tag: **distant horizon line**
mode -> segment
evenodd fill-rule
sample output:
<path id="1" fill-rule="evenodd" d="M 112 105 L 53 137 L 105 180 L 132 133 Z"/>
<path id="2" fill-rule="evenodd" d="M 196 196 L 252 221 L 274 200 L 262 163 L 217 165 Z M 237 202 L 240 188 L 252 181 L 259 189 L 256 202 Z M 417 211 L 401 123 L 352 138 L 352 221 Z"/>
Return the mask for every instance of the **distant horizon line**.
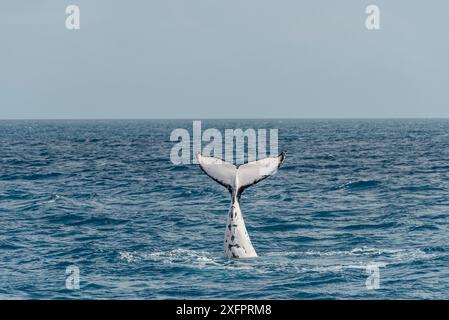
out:
<path id="1" fill-rule="evenodd" d="M 0 118 L 0 121 L 65 121 L 69 120 L 76 121 L 92 121 L 99 120 L 104 121 L 108 120 L 112 121 L 127 120 L 135 121 L 162 120 L 233 120 L 449 120 L 449 116 L 445 117 L 296 117 L 292 118 L 276 117 L 268 117 L 252 118 L 248 117 L 234 118 L 221 118 L 219 117 L 215 118 L 211 117 L 175 118 L 162 118 L 164 117 L 156 118 L 134 118 L 130 117 L 116 118 L 44 118 Z"/>

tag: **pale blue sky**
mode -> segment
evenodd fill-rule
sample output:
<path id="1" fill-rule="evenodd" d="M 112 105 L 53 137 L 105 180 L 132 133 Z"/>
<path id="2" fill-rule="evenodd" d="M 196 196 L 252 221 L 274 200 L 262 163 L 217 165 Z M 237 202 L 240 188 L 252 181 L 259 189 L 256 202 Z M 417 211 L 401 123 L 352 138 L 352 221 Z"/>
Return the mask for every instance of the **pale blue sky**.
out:
<path id="1" fill-rule="evenodd" d="M 68 1 L 56 0 L 17 0 L 0 2 L 0 118 L 290 118 L 449 117 L 449 0 L 420 1 L 352 0 L 333 1 L 329 0 L 135 0 L 131 1 L 87 0 Z M 368 31 L 365 27 L 365 6 L 376 3 L 381 8 L 381 31 Z M 76 3 L 81 8 L 81 31 L 65 30 L 65 6 Z"/>

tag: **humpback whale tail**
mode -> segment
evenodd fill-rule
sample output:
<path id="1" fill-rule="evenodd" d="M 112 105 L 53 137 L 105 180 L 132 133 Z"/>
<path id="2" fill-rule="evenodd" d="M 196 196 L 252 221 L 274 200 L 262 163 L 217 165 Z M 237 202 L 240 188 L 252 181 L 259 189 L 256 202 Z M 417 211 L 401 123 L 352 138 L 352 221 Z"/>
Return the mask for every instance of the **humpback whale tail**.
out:
<path id="1" fill-rule="evenodd" d="M 286 157 L 284 152 L 278 156 L 265 158 L 238 166 L 232 164 L 217 158 L 203 156 L 197 153 L 197 159 L 201 169 L 211 178 L 218 183 L 226 187 L 231 194 L 232 200 L 229 212 L 224 244 L 224 253 L 226 257 L 233 258 L 242 258 L 257 257 L 256 252 L 251 243 L 243 218 L 239 202 L 240 196 L 243 191 L 250 186 L 255 184 L 276 173 Z"/>
<path id="2" fill-rule="evenodd" d="M 202 156 L 201 154 L 197 153 L 197 159 L 201 169 L 216 182 L 226 187 L 232 194 L 240 195 L 244 189 L 261 181 L 277 172 L 278 169 L 285 159 L 285 152 L 282 152 L 279 156 L 269 157 L 250 162 L 239 166 L 234 165 L 218 158 Z"/>

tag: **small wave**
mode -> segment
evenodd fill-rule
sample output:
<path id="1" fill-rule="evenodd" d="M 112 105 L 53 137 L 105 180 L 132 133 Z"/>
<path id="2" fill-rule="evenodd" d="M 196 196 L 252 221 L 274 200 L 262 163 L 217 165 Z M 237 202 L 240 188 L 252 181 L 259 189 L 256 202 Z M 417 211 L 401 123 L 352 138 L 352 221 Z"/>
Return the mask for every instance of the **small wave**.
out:
<path id="1" fill-rule="evenodd" d="M 326 154 L 328 155 L 325 155 L 317 158 L 320 159 L 324 160 L 335 161 L 336 159 L 336 157 L 335 156 L 331 154 Z"/>
<path id="2" fill-rule="evenodd" d="M 191 168 L 187 165 L 174 165 L 169 168 L 169 171 L 180 172 L 191 170 Z"/>
<path id="3" fill-rule="evenodd" d="M 207 252 L 190 250 L 186 249 L 177 248 L 172 250 L 165 251 L 147 252 L 133 252 L 123 251 L 119 252 L 119 258 L 129 263 L 143 261 L 151 260 L 155 261 L 159 261 L 170 264 L 182 263 L 190 263 L 194 262 L 206 264 L 210 263 L 214 263 L 213 257 Z"/>
<path id="4" fill-rule="evenodd" d="M 124 219 L 121 219 L 102 214 L 93 214 L 89 215 L 83 214 L 73 214 L 68 211 L 70 207 L 66 207 L 66 209 L 57 211 L 59 212 L 45 215 L 45 219 L 50 223 L 56 223 L 61 224 L 67 226 L 89 226 L 101 228 L 108 228 L 118 226 L 126 225 L 129 221 Z M 63 207 L 59 206 L 60 210 Z"/>
<path id="5" fill-rule="evenodd" d="M 0 195 L 0 200 L 23 200 L 32 198 L 33 195 L 23 190 L 17 189 L 10 189 L 12 190 L 8 190 L 1 194 Z"/>
<path id="6" fill-rule="evenodd" d="M 66 223 L 67 225 L 76 226 L 86 225 L 99 226 L 115 226 L 125 224 L 127 223 L 127 220 L 120 219 L 108 217 L 109 216 L 91 216 L 93 217 L 81 218 L 75 219 L 74 221 L 70 221 Z M 61 220 L 64 221 L 64 217 L 61 217 Z"/>
<path id="7" fill-rule="evenodd" d="M 437 257 L 437 253 L 427 252 L 421 249 L 414 248 L 412 249 L 394 249 L 382 248 L 360 247 L 349 250 L 321 251 L 316 250 L 298 251 L 294 251 L 278 253 L 270 253 L 269 256 L 294 256 L 298 257 L 303 256 L 332 257 L 340 258 L 347 257 L 361 257 L 374 258 L 376 257 L 384 259 L 389 263 L 396 263 L 411 262 L 419 260 L 425 260 L 432 259 Z"/>
<path id="8" fill-rule="evenodd" d="M 31 180 L 29 181 L 41 180 L 52 179 L 61 177 L 64 174 L 57 172 L 51 172 L 47 173 L 38 173 L 26 175 L 19 175 L 15 174 L 9 175 L 0 176 L 0 180 L 5 180 L 9 181 L 12 180 Z"/>
<path id="9" fill-rule="evenodd" d="M 302 256 L 300 255 L 313 256 L 323 257 L 330 256 L 352 256 L 369 255 L 373 255 L 390 254 L 399 252 L 401 250 L 389 249 L 380 249 L 365 247 L 359 247 L 349 250 L 338 250 L 332 251 L 334 250 L 326 251 L 313 250 L 301 251 L 290 251 L 278 253 L 271 253 L 268 255 L 275 256 Z"/>
<path id="10" fill-rule="evenodd" d="M 245 263 L 245 260 L 231 260 L 225 259 L 220 255 L 215 255 L 208 252 L 191 250 L 187 249 L 177 248 L 172 250 L 149 252 L 123 251 L 119 252 L 119 259 L 128 263 L 137 263 L 151 261 L 168 265 L 173 265 L 201 269 L 210 269 L 253 270 L 253 265 L 250 263 Z"/>
<path id="11" fill-rule="evenodd" d="M 3 240 L 4 241 L 0 241 L 0 249 L 9 250 L 14 250 L 23 248 L 23 247 L 19 242 L 15 241 L 11 241 Z"/>
<path id="12" fill-rule="evenodd" d="M 380 181 L 374 180 L 361 180 L 359 181 L 355 181 L 346 183 L 341 185 L 337 187 L 337 189 L 356 190 L 360 190 L 371 189 L 379 187 L 382 183 Z"/>
<path id="13" fill-rule="evenodd" d="M 305 229 L 310 228 L 310 225 L 306 225 L 297 223 L 289 223 L 285 222 L 287 223 L 273 224 L 272 224 L 264 226 L 257 228 L 257 230 L 267 232 L 282 232 L 293 231 L 299 229 Z"/>
<path id="14" fill-rule="evenodd" d="M 408 229 L 411 231 L 438 231 L 439 229 L 438 225 L 431 225 L 427 224 L 425 225 L 413 226 Z"/>
<path id="15" fill-rule="evenodd" d="M 362 224 L 350 225 L 342 227 L 338 227 L 338 229 L 349 231 L 360 230 L 366 230 L 379 229 L 384 230 L 394 228 L 396 228 L 401 225 L 400 223 L 396 222 L 383 222 L 381 223 L 374 223 L 368 224 L 370 223 Z"/>
<path id="16" fill-rule="evenodd" d="M 416 185 L 412 186 L 404 186 L 397 189 L 400 191 L 404 191 L 409 193 L 412 192 L 417 192 L 415 193 L 424 192 L 429 192 L 433 191 L 442 192 L 448 191 L 445 188 L 428 185 Z"/>
<path id="17" fill-rule="evenodd" d="M 264 264 L 255 270 L 259 273 L 288 272 L 313 273 L 338 273 L 347 272 L 354 269 L 366 270 L 373 265 L 382 268 L 394 265 L 407 264 L 433 259 L 439 256 L 437 253 L 431 253 L 418 249 L 384 249 L 363 247 L 345 251 L 319 251 L 315 250 L 272 253 L 266 254 L 266 258 Z"/>
<path id="18" fill-rule="evenodd" d="M 321 273 L 338 273 L 345 272 L 349 270 L 366 270 L 370 267 L 375 266 L 381 268 L 387 267 L 389 265 L 384 262 L 369 262 L 365 263 L 361 262 L 358 264 L 355 263 L 351 264 L 337 264 L 333 265 L 315 266 L 300 267 L 296 266 L 294 269 L 298 271 L 306 272 Z"/>
<path id="19" fill-rule="evenodd" d="M 370 266 L 387 267 L 391 265 L 427 260 L 437 257 L 437 253 L 429 253 L 419 249 L 394 249 L 361 247 L 345 251 L 320 251 L 314 250 L 300 251 L 263 253 L 258 259 L 242 260 L 229 260 L 208 252 L 191 250 L 178 248 L 173 250 L 152 252 L 119 251 L 119 259 L 130 264 L 152 261 L 161 264 L 192 269 L 222 270 L 248 272 L 253 275 L 260 274 L 269 274 L 281 272 L 321 273 L 332 272 L 346 272 L 352 269 L 366 269 Z"/>
<path id="20" fill-rule="evenodd" d="M 38 202 L 38 206 L 39 205 L 51 204 L 57 202 L 57 200 L 63 198 L 63 197 L 57 194 L 55 194 L 51 196 L 50 199 L 44 201 Z"/>

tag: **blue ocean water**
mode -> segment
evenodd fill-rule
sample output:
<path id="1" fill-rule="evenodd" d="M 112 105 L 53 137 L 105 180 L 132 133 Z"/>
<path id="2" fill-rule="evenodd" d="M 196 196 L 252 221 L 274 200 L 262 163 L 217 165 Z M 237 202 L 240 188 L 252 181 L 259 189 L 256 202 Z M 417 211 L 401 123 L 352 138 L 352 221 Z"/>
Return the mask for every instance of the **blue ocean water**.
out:
<path id="1" fill-rule="evenodd" d="M 203 120 L 203 128 L 279 128 L 279 150 L 287 150 L 286 161 L 278 174 L 243 192 L 241 204 L 248 230 L 260 258 L 247 260 L 229 260 L 221 257 L 229 197 L 227 191 L 204 175 L 196 165 L 173 166 L 168 157 L 174 143 L 169 140 L 171 131 L 176 128 L 192 129 L 191 120 L 61 121 L 0 121 L 0 299 L 96 299 L 237 298 L 306 299 L 374 299 L 449 298 L 449 120 Z M 66 289 L 66 267 L 76 265 L 80 271 L 80 290 Z M 379 289 L 367 287 L 367 265 L 379 264 Z"/>

